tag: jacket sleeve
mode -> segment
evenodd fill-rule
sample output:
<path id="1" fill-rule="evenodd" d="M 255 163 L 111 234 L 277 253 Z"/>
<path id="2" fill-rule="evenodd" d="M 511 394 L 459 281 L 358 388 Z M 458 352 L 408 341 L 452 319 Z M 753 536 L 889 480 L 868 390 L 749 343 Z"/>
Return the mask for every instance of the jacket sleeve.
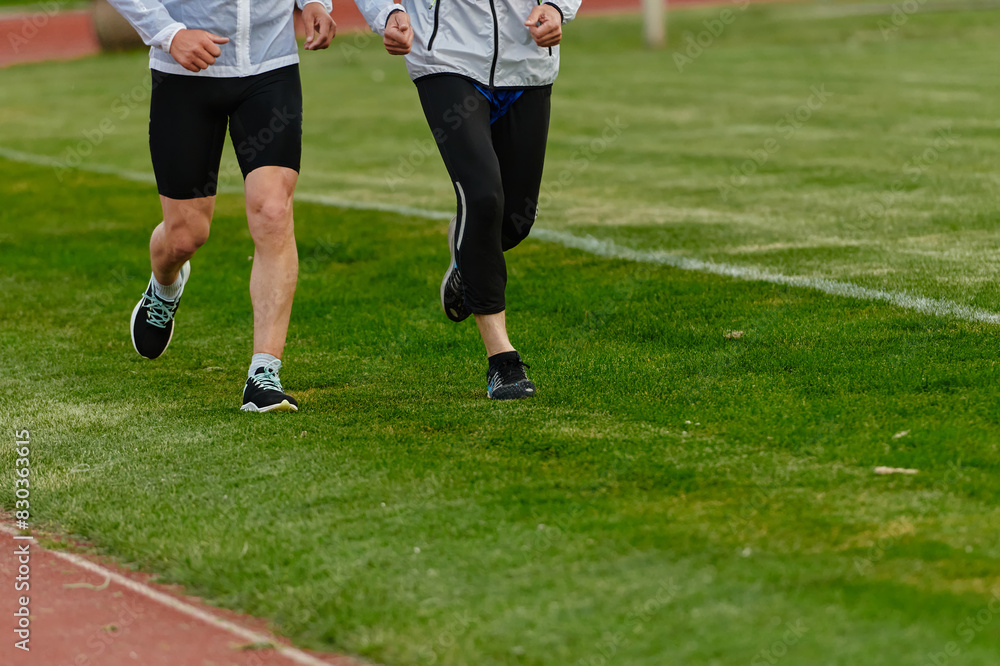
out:
<path id="1" fill-rule="evenodd" d="M 305 5 L 312 3 L 317 2 L 321 3 L 327 12 L 331 13 L 333 10 L 332 0 L 296 0 L 296 4 L 299 9 L 304 9 Z"/>
<path id="2" fill-rule="evenodd" d="M 396 4 L 391 0 L 355 0 L 356 5 L 373 31 L 377 33 L 381 36 L 384 36 L 386 23 L 390 14 L 396 11 L 405 11 L 405 8 L 400 4 Z"/>
<path id="3" fill-rule="evenodd" d="M 553 6 L 558 9 L 562 16 L 562 22 L 567 23 L 575 18 L 582 4 L 582 0 L 545 0 L 543 4 L 548 4 Z"/>
<path id="4" fill-rule="evenodd" d="M 187 28 L 184 24 L 174 20 L 159 0 L 109 0 L 110 4 L 133 26 L 146 44 L 152 47 L 161 49 L 168 54 L 174 37 L 179 31 Z"/>

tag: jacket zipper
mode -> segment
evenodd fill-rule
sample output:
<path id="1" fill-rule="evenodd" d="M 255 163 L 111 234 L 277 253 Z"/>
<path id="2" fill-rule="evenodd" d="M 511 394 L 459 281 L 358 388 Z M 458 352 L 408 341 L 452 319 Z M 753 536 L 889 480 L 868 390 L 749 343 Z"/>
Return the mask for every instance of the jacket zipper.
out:
<path id="1" fill-rule="evenodd" d="M 440 7 L 442 0 L 435 0 L 434 5 L 434 26 L 428 45 L 428 51 L 432 50 L 439 26 L 439 17 Z"/>
<path id="2" fill-rule="evenodd" d="M 490 0 L 490 6 L 493 20 L 494 32 L 494 52 L 491 70 L 490 74 L 489 87 L 492 90 L 495 86 L 494 82 L 499 53 L 499 24 L 495 4 L 495 0 Z"/>
<path id="3" fill-rule="evenodd" d="M 241 0 L 237 2 L 237 34 L 234 40 L 236 49 L 237 61 L 237 68 L 241 75 L 249 74 L 251 70 L 251 57 L 250 53 L 251 31 L 251 16 L 252 10 L 250 0 Z"/>

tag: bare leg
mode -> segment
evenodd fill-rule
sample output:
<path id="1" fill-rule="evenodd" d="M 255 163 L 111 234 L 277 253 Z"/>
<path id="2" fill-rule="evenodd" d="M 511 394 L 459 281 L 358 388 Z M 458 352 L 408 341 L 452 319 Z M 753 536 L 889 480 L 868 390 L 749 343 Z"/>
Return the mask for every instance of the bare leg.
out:
<path id="1" fill-rule="evenodd" d="M 475 319 L 485 346 L 488 357 L 504 352 L 515 351 L 509 340 L 506 329 L 505 311 L 490 315 L 475 314 Z"/>
<path id="2" fill-rule="evenodd" d="M 266 166 L 254 170 L 246 177 L 245 188 L 249 229 L 255 244 L 255 250 L 250 283 L 250 291 L 254 314 L 254 353 L 267 353 L 281 359 L 285 344 L 298 272 L 298 257 L 294 234 L 292 199 L 298 175 L 294 170 L 283 167 Z"/>
<path id="3" fill-rule="evenodd" d="M 162 285 L 169 285 L 174 283 L 181 268 L 207 240 L 215 204 L 215 197 L 209 197 L 186 200 L 178 200 L 160 196 L 164 219 L 153 231 L 150 242 L 150 254 L 153 273 L 157 281 Z"/>

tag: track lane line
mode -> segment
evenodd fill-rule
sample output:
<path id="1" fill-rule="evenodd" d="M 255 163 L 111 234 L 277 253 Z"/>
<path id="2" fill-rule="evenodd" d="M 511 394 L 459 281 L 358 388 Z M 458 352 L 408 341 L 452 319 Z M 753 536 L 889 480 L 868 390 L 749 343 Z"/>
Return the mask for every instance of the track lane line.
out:
<path id="1" fill-rule="evenodd" d="M 37 539 L 32 539 L 35 548 L 40 549 L 82 569 L 103 576 L 105 580 L 116 583 L 152 601 L 195 619 L 227 632 L 251 644 L 265 644 L 273 646 L 273 650 L 294 663 L 303 666 L 331 666 L 329 662 L 321 660 L 293 647 L 286 646 L 276 642 L 274 636 L 269 636 L 246 628 L 191 605 L 142 583 L 136 581 L 72 553 L 45 548 L 38 543 Z M 21 532 L 0 522 L 0 531 L 13 537 L 20 536 Z"/>

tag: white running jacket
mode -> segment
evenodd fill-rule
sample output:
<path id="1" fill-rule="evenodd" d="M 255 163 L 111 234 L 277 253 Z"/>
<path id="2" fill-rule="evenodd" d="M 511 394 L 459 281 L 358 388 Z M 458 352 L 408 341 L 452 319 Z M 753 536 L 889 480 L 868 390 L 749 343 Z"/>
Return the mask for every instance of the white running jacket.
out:
<path id="1" fill-rule="evenodd" d="M 406 59 L 409 74 L 413 80 L 436 74 L 457 74 L 490 88 L 520 88 L 544 86 L 553 83 L 557 76 L 559 67 L 559 47 L 541 48 L 535 44 L 527 27 L 523 25 L 532 9 L 543 0 L 402 0 L 402 5 L 394 5 L 392 0 L 354 0 L 373 31 L 383 36 L 389 13 L 403 8 L 409 15 L 414 32 L 413 48 Z M 574 19 L 583 0 L 545 0 L 561 12 L 564 24 Z"/>
<path id="2" fill-rule="evenodd" d="M 294 33 L 292 0 L 108 0 L 112 5 L 137 31 L 150 48 L 150 68 L 167 73 L 207 77 L 244 77 L 299 63 L 298 48 Z M 221 55 L 212 66 L 197 73 L 184 69 L 168 54 L 173 38 L 180 29 L 200 29 L 231 39 L 228 43 L 220 46 Z M 299 9 L 312 2 L 320 2 L 328 12 L 332 10 L 332 0 L 294 0 Z"/>

